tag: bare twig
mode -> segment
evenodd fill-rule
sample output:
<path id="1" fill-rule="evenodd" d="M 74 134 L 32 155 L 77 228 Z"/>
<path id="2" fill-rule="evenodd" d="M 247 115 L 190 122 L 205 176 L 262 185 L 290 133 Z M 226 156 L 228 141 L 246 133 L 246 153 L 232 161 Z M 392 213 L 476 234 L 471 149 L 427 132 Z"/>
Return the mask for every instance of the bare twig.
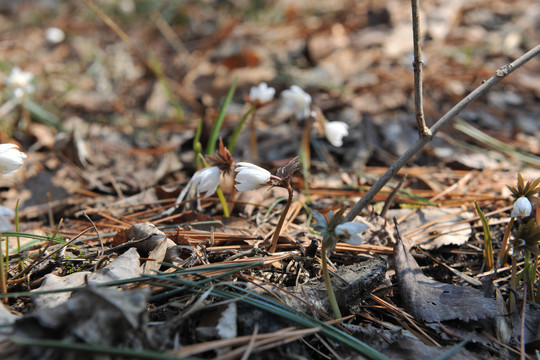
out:
<path id="1" fill-rule="evenodd" d="M 540 45 L 538 45 L 513 62 L 505 65 L 497 70 L 495 75 L 490 78 L 489 80 L 485 81 L 457 104 L 434 124 L 430 129 L 432 135 L 435 135 L 439 130 L 453 119 L 472 102 L 485 93 L 504 78 L 540 53 Z M 381 177 L 364 195 L 353 207 L 346 216 L 345 221 L 353 221 L 365 206 L 400 169 L 420 150 L 431 140 L 431 137 L 424 138 L 420 137 L 413 146 L 412 146 L 393 164 L 389 168 Z"/>
<path id="2" fill-rule="evenodd" d="M 414 59 L 413 63 L 414 75 L 415 103 L 416 119 L 420 139 L 421 138 L 431 139 L 432 134 L 426 125 L 425 120 L 423 106 L 423 93 L 422 72 L 424 64 L 422 60 L 420 40 L 420 30 L 419 7 L 419 0 L 411 0 L 412 10 L 413 32 Z"/>

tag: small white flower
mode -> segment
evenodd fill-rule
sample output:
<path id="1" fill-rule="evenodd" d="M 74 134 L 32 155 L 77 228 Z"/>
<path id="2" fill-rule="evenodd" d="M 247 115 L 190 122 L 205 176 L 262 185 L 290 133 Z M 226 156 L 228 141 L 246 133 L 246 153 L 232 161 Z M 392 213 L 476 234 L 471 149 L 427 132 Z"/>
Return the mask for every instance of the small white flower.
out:
<path id="1" fill-rule="evenodd" d="M 290 89 L 282 91 L 281 95 L 284 102 L 284 106 L 295 113 L 296 120 L 303 120 L 308 118 L 310 114 L 311 96 L 296 85 L 292 85 Z"/>
<path id="2" fill-rule="evenodd" d="M 268 87 L 266 83 L 262 82 L 256 87 L 251 87 L 249 95 L 249 99 L 253 102 L 257 100 L 260 104 L 266 103 L 271 101 L 273 98 L 275 94 L 275 89 L 271 87 Z"/>
<path id="3" fill-rule="evenodd" d="M 11 72 L 9 76 L 6 80 L 6 85 L 14 88 L 14 93 L 17 98 L 21 98 L 24 94 L 28 94 L 33 93 L 35 89 L 31 82 L 33 78 L 33 74 L 29 72 L 23 71 L 19 67 L 14 67 Z"/>
<path id="4" fill-rule="evenodd" d="M 335 230 L 335 233 L 339 240 L 353 245 L 360 245 L 363 240 L 359 234 L 367 230 L 369 228 L 366 224 L 358 222 L 345 222 L 345 223 L 338 225 Z"/>
<path id="5" fill-rule="evenodd" d="M 58 44 L 65 40 L 65 35 L 64 31 L 59 28 L 55 27 L 50 27 L 46 29 L 44 34 L 47 41 L 52 44 Z"/>
<path id="6" fill-rule="evenodd" d="M 14 211 L 10 209 L 3 206 L 0 206 L 0 233 L 14 230 L 14 227 L 12 223 L 11 224 L 11 219 L 13 219 L 15 215 Z"/>
<path id="7" fill-rule="evenodd" d="M 340 121 L 334 121 L 332 122 L 327 122 L 325 125 L 325 134 L 327 139 L 333 146 L 337 147 L 341 147 L 343 144 L 343 138 L 349 134 L 348 128 L 348 124 L 344 122 Z"/>
<path id="8" fill-rule="evenodd" d="M 196 188 L 198 193 L 207 192 L 203 197 L 208 197 L 214 194 L 220 182 L 220 169 L 215 166 L 211 167 L 208 167 L 200 170 L 195 173 L 190 181 Z"/>
<path id="9" fill-rule="evenodd" d="M 18 150 L 18 146 L 14 144 L 0 144 L 0 173 L 5 174 L 10 174 L 15 172 L 19 168 L 23 165 L 23 161 L 28 156 Z"/>
<path id="10" fill-rule="evenodd" d="M 237 172 L 235 179 L 238 184 L 235 184 L 236 189 L 240 191 L 245 191 L 254 190 L 260 187 L 266 185 L 270 181 L 271 177 L 270 172 L 256 165 L 246 162 L 240 162 L 235 169 L 235 172 Z"/>
<path id="11" fill-rule="evenodd" d="M 532 210 L 532 206 L 530 201 L 525 197 L 520 197 L 515 201 L 511 215 L 513 217 L 529 216 Z"/>

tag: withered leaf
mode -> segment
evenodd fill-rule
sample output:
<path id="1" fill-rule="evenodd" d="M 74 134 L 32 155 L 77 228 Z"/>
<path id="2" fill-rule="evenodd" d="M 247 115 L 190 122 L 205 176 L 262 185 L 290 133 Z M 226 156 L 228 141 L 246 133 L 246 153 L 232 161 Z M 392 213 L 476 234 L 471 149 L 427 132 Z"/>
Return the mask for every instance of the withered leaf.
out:
<path id="1" fill-rule="evenodd" d="M 498 314 L 496 303 L 494 299 L 484 297 L 482 292 L 473 288 L 442 283 L 425 276 L 418 265 L 401 240 L 398 240 L 394 248 L 395 265 L 402 297 L 406 307 L 416 318 L 428 322 L 432 322 L 456 319 L 468 321 L 494 317 Z"/>

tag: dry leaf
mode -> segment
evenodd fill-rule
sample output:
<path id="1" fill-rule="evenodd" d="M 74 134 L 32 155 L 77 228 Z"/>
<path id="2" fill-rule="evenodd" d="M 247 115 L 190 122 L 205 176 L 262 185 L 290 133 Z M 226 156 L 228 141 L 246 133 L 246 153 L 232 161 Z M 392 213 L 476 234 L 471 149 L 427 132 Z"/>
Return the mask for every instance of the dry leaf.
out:
<path id="1" fill-rule="evenodd" d="M 493 318 L 499 314 L 494 299 L 485 298 L 481 291 L 468 287 L 441 283 L 425 276 L 412 256 L 405 247 L 402 241 L 398 240 L 394 248 L 395 265 L 400 287 L 401 295 L 407 309 L 417 318 L 427 322 L 431 322 L 458 319 L 467 321 L 488 318 Z"/>

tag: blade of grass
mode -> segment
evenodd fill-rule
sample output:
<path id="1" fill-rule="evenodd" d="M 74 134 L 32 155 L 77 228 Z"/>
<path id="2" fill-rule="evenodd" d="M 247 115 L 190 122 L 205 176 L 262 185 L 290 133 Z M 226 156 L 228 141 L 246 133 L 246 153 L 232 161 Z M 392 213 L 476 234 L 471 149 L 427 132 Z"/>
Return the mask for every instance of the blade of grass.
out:
<path id="1" fill-rule="evenodd" d="M 202 132 L 203 125 L 203 121 L 201 117 L 198 122 L 196 131 L 193 142 L 193 147 L 195 159 L 195 163 L 196 169 L 200 168 L 201 164 L 201 160 L 200 159 L 202 152 L 202 144 L 200 143 L 200 139 Z"/>
<path id="2" fill-rule="evenodd" d="M 38 104 L 29 99 L 26 99 L 23 104 L 23 106 L 32 116 L 34 118 L 38 120 L 46 125 L 50 126 L 58 130 L 63 130 L 63 126 L 62 123 L 58 117 L 52 113 L 48 111 Z"/>
<path id="3" fill-rule="evenodd" d="M 470 333 L 464 340 L 457 344 L 448 351 L 435 359 L 436 360 L 444 360 L 452 358 L 455 355 L 462 349 L 463 349 L 466 344 L 468 344 L 473 337 L 474 333 Z"/>
<path id="4" fill-rule="evenodd" d="M 253 113 L 257 106 L 257 102 L 254 102 L 248 110 L 242 117 L 239 123 L 238 124 L 235 128 L 233 133 L 229 141 L 228 150 L 232 153 L 234 150 L 237 139 L 243 127 L 243 126 L 251 113 Z"/>
<path id="5" fill-rule="evenodd" d="M 206 155 L 213 155 L 215 151 L 215 146 L 216 148 L 219 132 L 223 124 L 227 109 L 230 103 L 235 92 L 237 83 L 236 77 L 229 90 L 213 127 L 208 141 Z"/>
<path id="6" fill-rule="evenodd" d="M 483 144 L 500 152 L 511 158 L 517 159 L 530 165 L 540 167 L 540 157 L 521 152 L 514 147 L 507 144 L 497 139 L 490 136 L 473 126 L 460 119 L 455 122 L 454 127 L 458 130 L 467 135 L 472 137 Z"/>
<path id="7" fill-rule="evenodd" d="M 491 234 L 487 220 L 484 214 L 476 201 L 474 201 L 475 207 L 483 226 L 484 236 L 484 257 L 486 264 L 486 270 L 488 271 L 493 269 L 494 265 L 493 251 Z"/>
<path id="8" fill-rule="evenodd" d="M 263 297 L 250 291 L 231 284 L 222 284 L 231 288 L 238 292 L 227 291 L 216 287 L 211 290 L 212 295 L 228 299 L 237 299 L 253 306 L 271 313 L 275 315 L 283 317 L 307 328 L 311 328 L 320 327 L 322 333 L 326 336 L 338 341 L 373 360 L 390 360 L 386 356 L 350 335 L 334 327 L 312 317 L 304 313 L 299 312 L 285 305 Z M 209 287 L 201 285 L 193 281 L 180 278 L 169 279 L 183 286 L 191 286 L 201 292 L 207 291 Z M 249 295 L 247 297 L 239 292 Z"/>

